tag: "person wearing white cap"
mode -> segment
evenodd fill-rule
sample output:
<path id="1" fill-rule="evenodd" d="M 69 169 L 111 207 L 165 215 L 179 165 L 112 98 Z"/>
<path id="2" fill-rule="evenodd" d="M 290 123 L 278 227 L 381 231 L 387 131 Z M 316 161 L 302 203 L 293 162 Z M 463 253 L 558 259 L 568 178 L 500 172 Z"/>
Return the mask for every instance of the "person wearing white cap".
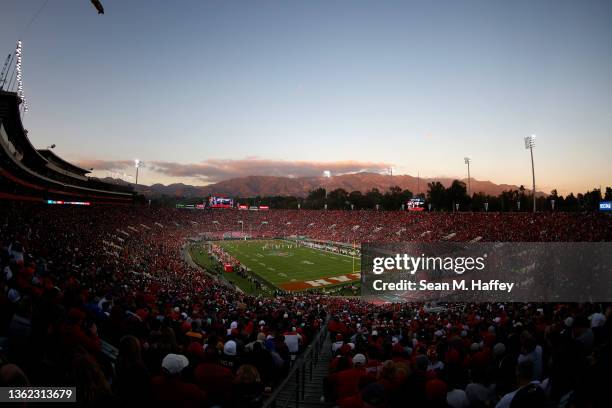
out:
<path id="1" fill-rule="evenodd" d="M 154 377 L 151 381 L 152 400 L 154 401 L 156 406 L 201 406 L 206 400 L 206 393 L 194 384 L 183 382 L 181 378 L 181 373 L 189 364 L 188 359 L 183 355 L 170 353 L 164 357 L 162 363 L 163 375 Z"/>
<path id="2" fill-rule="evenodd" d="M 21 295 L 19 291 L 13 288 L 9 289 L 7 296 L 9 300 L 13 303 L 17 303 L 21 298 Z"/>
<path id="3" fill-rule="evenodd" d="M 360 367 L 366 364 L 366 356 L 360 353 L 358 354 L 357 354 L 353 357 L 352 361 L 355 367 Z"/>
<path id="4" fill-rule="evenodd" d="M 228 330 L 227 329 L 227 334 L 228 336 L 232 334 L 232 330 L 237 329 L 238 327 L 238 323 L 236 321 L 232 321 Z"/>
<path id="5" fill-rule="evenodd" d="M 606 318 L 604 314 L 599 312 L 597 312 L 588 317 L 591 323 L 590 326 L 591 328 L 600 327 L 604 325 L 606 321 Z"/>
<path id="6" fill-rule="evenodd" d="M 224 354 L 230 356 L 234 356 L 237 354 L 236 347 L 236 342 L 232 340 L 230 340 L 226 342 L 224 346 Z"/>
<path id="7" fill-rule="evenodd" d="M 220 363 L 231 370 L 235 373 L 240 364 L 239 359 L 237 347 L 237 343 L 233 340 L 228 340 L 224 345 L 223 353 L 220 359 Z"/>
<path id="8" fill-rule="evenodd" d="M 186 356 L 178 354 L 174 354 L 170 353 L 163 358 L 162 364 L 162 368 L 167 371 L 171 375 L 177 375 L 181 373 L 183 369 L 189 365 L 189 362 Z"/>

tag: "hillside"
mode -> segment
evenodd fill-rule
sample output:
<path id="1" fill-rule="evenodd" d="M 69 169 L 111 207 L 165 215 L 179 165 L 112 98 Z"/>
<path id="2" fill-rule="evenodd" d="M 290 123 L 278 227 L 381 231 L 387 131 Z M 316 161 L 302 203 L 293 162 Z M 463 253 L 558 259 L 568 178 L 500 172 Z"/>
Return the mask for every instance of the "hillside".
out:
<path id="1" fill-rule="evenodd" d="M 150 196 L 164 195 L 186 197 L 199 197 L 218 194 L 222 195 L 246 197 L 258 196 L 290 196 L 305 197 L 309 191 L 321 187 L 331 190 L 341 188 L 349 192 L 357 190 L 363 192 L 376 188 L 383 192 L 394 185 L 415 193 L 427 191 L 428 182 L 440 181 L 444 186 L 448 186 L 453 182 L 452 178 L 418 178 L 408 175 L 386 175 L 374 173 L 356 173 L 334 176 L 329 178 L 319 177 L 307 177 L 297 178 L 266 176 L 252 176 L 235 178 L 204 186 L 194 186 L 181 183 L 167 185 L 159 184 L 148 186 L 139 186 L 138 191 Z M 471 191 L 494 195 L 499 195 L 503 190 L 518 189 L 517 185 L 497 184 L 490 181 L 471 179 Z M 461 180 L 467 183 L 467 179 Z"/>

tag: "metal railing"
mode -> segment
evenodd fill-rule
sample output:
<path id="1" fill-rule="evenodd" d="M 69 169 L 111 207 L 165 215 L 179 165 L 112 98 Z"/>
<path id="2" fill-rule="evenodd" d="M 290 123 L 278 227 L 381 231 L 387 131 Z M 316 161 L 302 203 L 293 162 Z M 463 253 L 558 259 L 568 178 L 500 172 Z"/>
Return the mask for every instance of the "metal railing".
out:
<path id="1" fill-rule="evenodd" d="M 261 408 L 286 408 L 290 406 L 298 408 L 305 397 L 306 380 L 307 376 L 310 382 L 313 377 L 313 371 L 319 362 L 322 347 L 328 334 L 326 325 L 325 323 L 315 338 L 307 348 L 294 362 L 286 378 L 264 402 Z"/>

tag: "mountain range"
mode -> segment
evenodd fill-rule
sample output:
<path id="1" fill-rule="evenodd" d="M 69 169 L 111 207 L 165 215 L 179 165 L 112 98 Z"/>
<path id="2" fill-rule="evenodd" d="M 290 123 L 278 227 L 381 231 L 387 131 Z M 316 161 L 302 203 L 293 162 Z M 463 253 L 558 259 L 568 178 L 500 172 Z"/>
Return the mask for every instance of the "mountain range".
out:
<path id="1" fill-rule="evenodd" d="M 449 177 L 427 178 L 419 178 L 408 175 L 390 175 L 366 172 L 327 177 L 302 177 L 298 178 L 267 176 L 253 176 L 233 178 L 204 186 L 196 186 L 178 183 L 168 185 L 156 184 L 149 186 L 141 185 L 137 186 L 137 191 L 147 196 L 158 196 L 163 195 L 188 198 L 195 197 L 203 197 L 211 195 L 223 195 L 237 197 L 271 196 L 287 196 L 306 197 L 310 191 L 323 186 L 329 191 L 340 188 L 348 192 L 355 191 L 365 192 L 375 188 L 383 192 L 387 191 L 390 187 L 395 186 L 412 191 L 413 193 L 426 192 L 428 183 L 438 181 L 448 188 L 454 179 Z M 517 185 L 503 184 L 496 184 L 490 181 L 477 180 L 472 177 L 470 185 L 473 192 L 480 192 L 491 195 L 499 195 L 502 191 L 519 189 Z M 467 178 L 460 180 L 467 184 Z"/>

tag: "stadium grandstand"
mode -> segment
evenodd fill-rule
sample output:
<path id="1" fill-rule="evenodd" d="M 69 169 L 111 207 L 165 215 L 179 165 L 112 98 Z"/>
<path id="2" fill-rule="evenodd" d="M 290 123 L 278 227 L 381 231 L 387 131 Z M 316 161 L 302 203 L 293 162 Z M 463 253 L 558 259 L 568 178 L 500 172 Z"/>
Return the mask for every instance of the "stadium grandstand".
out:
<path id="1" fill-rule="evenodd" d="M 612 237 L 611 219 L 598 214 L 409 214 L 404 212 L 272 210 L 265 212 L 230 210 L 187 211 L 175 209 L 114 206 L 50 206 L 35 202 L 18 204 L 2 201 L 2 259 L 0 337 L 3 384 L 75 386 L 79 402 L 85 405 L 142 405 L 156 402 L 174 406 L 280 406 L 284 404 L 327 407 L 396 406 L 493 406 L 526 383 L 543 384 L 533 392 L 547 401 L 591 401 L 609 396 L 604 382 L 610 367 L 612 311 L 606 304 L 442 304 L 431 307 L 425 304 L 370 304 L 353 297 L 331 296 L 320 293 L 279 293 L 274 296 L 249 295 L 225 281 L 223 277 L 193 263 L 186 250 L 188 241 L 243 230 L 254 237 L 282 237 L 298 235 L 338 242 L 367 241 L 374 232 L 386 231 L 376 238 L 394 240 L 404 224 L 405 239 L 516 241 L 609 241 Z"/>
<path id="2" fill-rule="evenodd" d="M 122 205 L 132 204 L 135 194 L 131 187 L 107 183 L 88 175 L 90 170 L 78 167 L 60 158 L 49 149 L 37 149 L 32 145 L 22 124 L 20 111 L 22 100 L 16 92 L 0 91 L 0 198 L 23 201 L 70 202 Z"/>

